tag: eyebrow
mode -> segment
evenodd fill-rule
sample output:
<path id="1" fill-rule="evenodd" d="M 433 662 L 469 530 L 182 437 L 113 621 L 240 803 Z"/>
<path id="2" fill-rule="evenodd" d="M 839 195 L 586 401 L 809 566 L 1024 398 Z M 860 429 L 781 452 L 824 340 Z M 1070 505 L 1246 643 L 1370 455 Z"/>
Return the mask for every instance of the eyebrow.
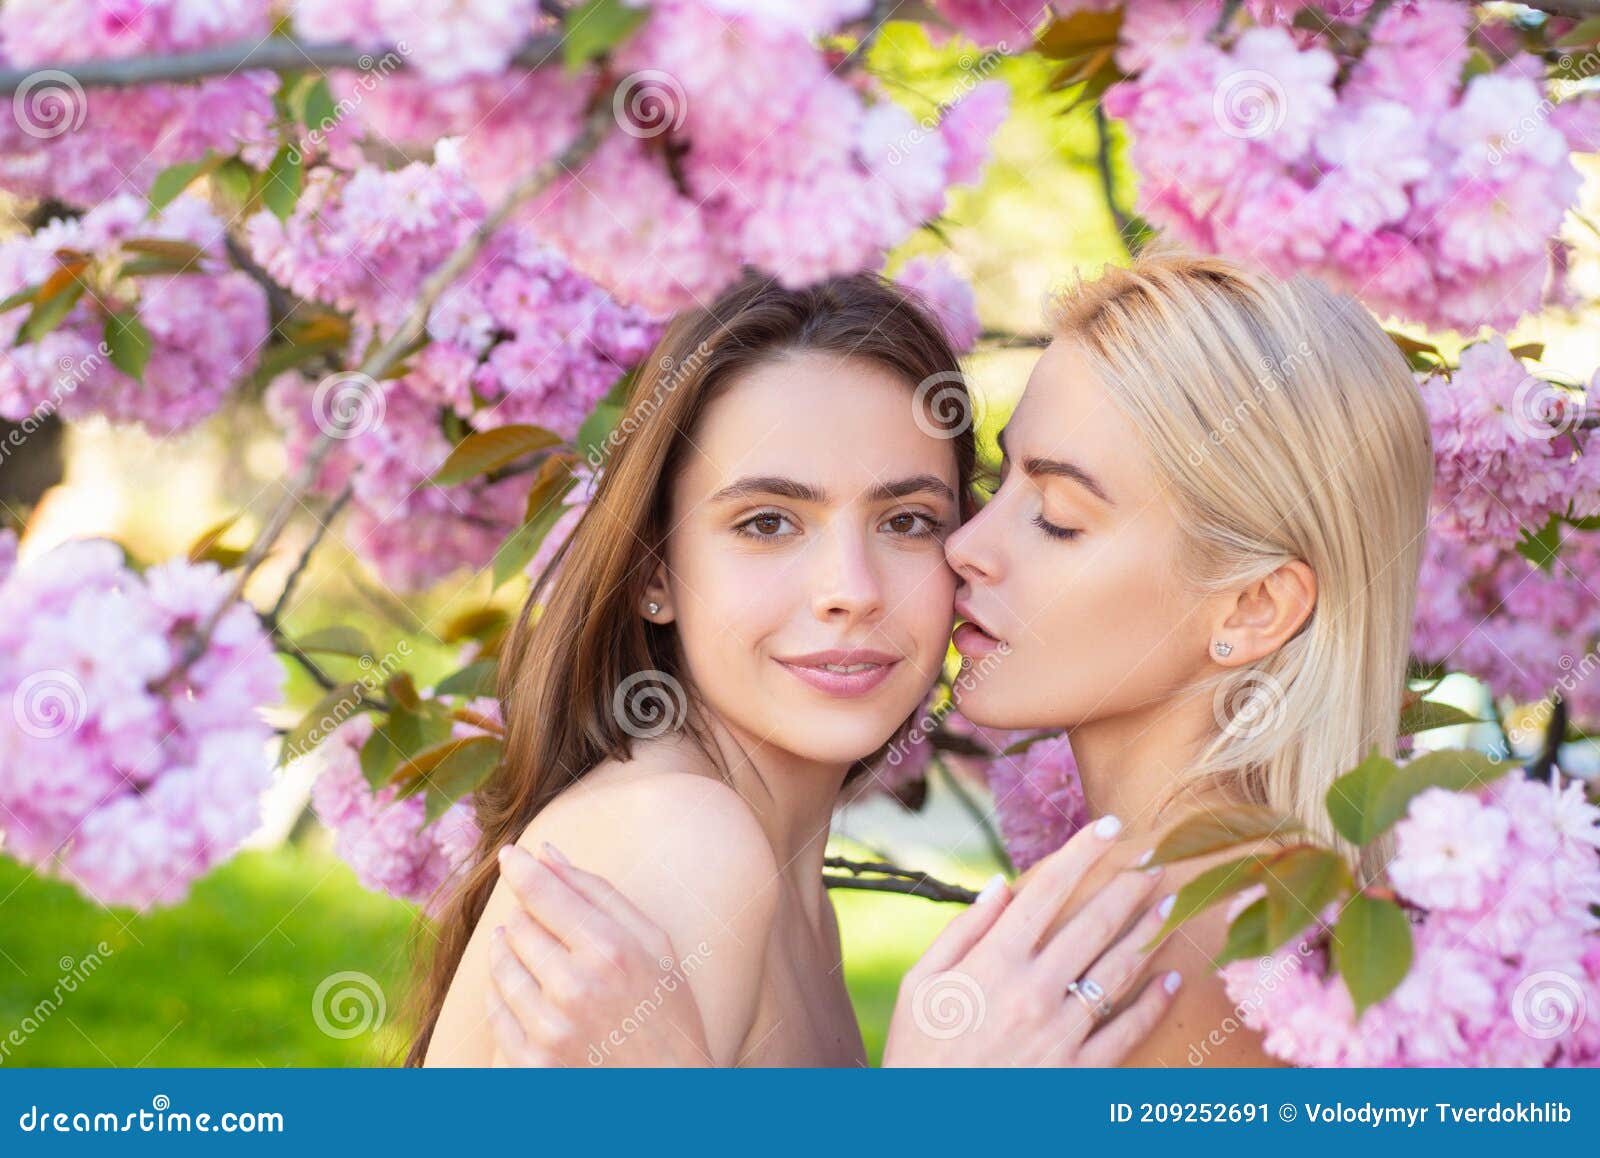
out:
<path id="1" fill-rule="evenodd" d="M 739 479 L 715 492 L 708 501 L 713 503 L 764 496 L 786 498 L 801 502 L 821 505 L 828 502 L 828 495 L 824 490 L 811 484 L 781 476 L 754 476 Z M 921 474 L 890 482 L 879 482 L 867 494 L 868 501 L 877 502 L 906 497 L 914 494 L 931 493 L 953 503 L 956 495 L 946 482 L 931 474 Z"/>
<path id="2" fill-rule="evenodd" d="M 1024 473 L 1030 476 L 1058 477 L 1074 481 L 1110 507 L 1116 505 L 1096 478 L 1081 467 L 1068 461 L 1039 457 L 1028 457 L 1019 464 Z M 1003 455 L 1007 454 L 1005 443 L 1005 429 L 997 433 L 997 443 Z"/>

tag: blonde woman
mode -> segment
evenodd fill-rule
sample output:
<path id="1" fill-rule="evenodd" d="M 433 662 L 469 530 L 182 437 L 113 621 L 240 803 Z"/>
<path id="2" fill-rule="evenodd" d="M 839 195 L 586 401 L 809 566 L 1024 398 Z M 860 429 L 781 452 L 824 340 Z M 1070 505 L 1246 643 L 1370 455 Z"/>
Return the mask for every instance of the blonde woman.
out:
<path id="1" fill-rule="evenodd" d="M 1274 805 L 1329 837 L 1322 799 L 1331 781 L 1373 747 L 1393 753 L 1432 467 L 1429 427 L 1416 386 L 1396 347 L 1361 306 L 1308 280 L 1279 281 L 1220 259 L 1154 255 L 1064 294 L 1054 315 L 1055 333 L 1002 437 L 1003 479 L 992 501 L 946 540 L 946 558 L 958 576 L 956 649 L 989 673 L 960 696 L 961 711 L 975 723 L 998 728 L 1062 727 L 1069 731 L 1092 813 L 1120 818 L 1121 840 L 1083 879 L 1053 882 L 1074 893 L 1066 908 L 1087 905 L 1183 818 L 1232 800 Z M 547 953 L 506 954 L 489 1007 L 506 1057 L 592 1065 L 581 1049 L 551 1051 L 540 1043 L 539 1010 L 553 1010 L 587 1043 L 637 1005 L 655 932 L 597 877 L 562 866 L 565 940 Z M 1259 1042 L 1238 1024 L 1208 961 L 1223 945 L 1225 918 L 1219 908 L 1183 928 L 1141 971 L 1177 970 L 1186 980 L 1171 1013 L 1123 1064 L 1269 1064 Z M 908 976 L 890 1029 L 886 1064 L 962 1063 L 974 1043 L 931 1038 L 918 1027 L 913 998 L 939 972 L 957 969 L 989 995 L 1004 991 L 997 946 L 1013 936 L 1005 894 L 961 915 Z M 670 992 L 630 1038 L 633 1062 L 684 1061 L 698 1033 L 693 1002 Z M 583 1006 L 566 1005 L 541 980 L 574 961 L 589 930 L 604 930 L 624 968 L 588 972 Z M 1096 1012 L 1119 1008 L 1134 985 L 1103 981 L 1091 970 L 1056 980 L 1105 999 Z M 535 921 L 552 920 L 549 889 L 523 901 Z M 1162 888 L 1177 887 L 1209 862 L 1173 868 Z"/>

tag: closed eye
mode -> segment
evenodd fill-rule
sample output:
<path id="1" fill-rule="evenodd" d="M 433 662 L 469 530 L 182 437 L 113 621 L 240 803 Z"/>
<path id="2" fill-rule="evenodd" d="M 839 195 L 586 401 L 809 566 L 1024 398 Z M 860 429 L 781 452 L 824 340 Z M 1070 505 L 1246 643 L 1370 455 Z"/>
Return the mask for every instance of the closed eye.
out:
<path id="1" fill-rule="evenodd" d="M 1073 540 L 1081 534 L 1081 529 L 1060 527 L 1047 521 L 1040 514 L 1034 516 L 1032 520 L 1033 524 L 1052 538 L 1063 540 Z"/>

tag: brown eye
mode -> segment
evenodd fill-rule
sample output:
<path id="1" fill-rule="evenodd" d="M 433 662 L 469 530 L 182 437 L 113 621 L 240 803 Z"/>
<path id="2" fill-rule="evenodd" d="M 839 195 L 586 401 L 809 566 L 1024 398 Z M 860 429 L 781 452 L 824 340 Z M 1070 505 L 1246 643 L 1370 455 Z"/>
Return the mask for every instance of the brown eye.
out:
<path id="1" fill-rule="evenodd" d="M 893 515 L 888 522 L 892 529 L 898 533 L 907 534 L 912 532 L 916 529 L 917 517 L 908 513 Z"/>
<path id="2" fill-rule="evenodd" d="M 781 529 L 783 521 L 781 516 L 773 514 L 763 514 L 755 517 L 749 524 L 761 535 L 776 535 Z"/>

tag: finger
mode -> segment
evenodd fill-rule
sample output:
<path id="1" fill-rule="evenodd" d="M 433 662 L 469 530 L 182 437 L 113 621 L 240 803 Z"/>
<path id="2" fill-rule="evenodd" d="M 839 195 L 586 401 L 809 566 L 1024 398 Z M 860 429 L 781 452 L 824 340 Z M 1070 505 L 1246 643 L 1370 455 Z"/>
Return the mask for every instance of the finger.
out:
<path id="1" fill-rule="evenodd" d="M 555 971 L 572 968 L 569 950 L 530 915 L 521 909 L 515 909 L 508 916 L 503 935 L 510 948 L 535 981 L 542 985 Z"/>
<path id="2" fill-rule="evenodd" d="M 1174 971 L 1151 980 L 1133 1003 L 1105 1023 L 1085 1040 L 1077 1058 L 1078 1065 L 1103 1067 L 1118 1066 L 1142 1042 L 1169 1011 L 1181 981 L 1181 975 Z"/>
<path id="3" fill-rule="evenodd" d="M 664 941 L 671 944 L 667 934 L 605 877 L 576 867 L 552 845 L 547 843 L 543 846 L 547 855 L 540 856 L 554 873 L 583 897 L 631 932 L 646 948 Z"/>
<path id="4" fill-rule="evenodd" d="M 491 988 L 516 1020 L 526 1041 L 548 1047 L 564 1042 L 571 1036 L 572 1023 L 562 1012 L 560 995 L 563 987 L 557 985 L 543 986 L 529 973 L 509 947 L 506 937 L 497 937 L 491 942 L 490 953 Z"/>
<path id="5" fill-rule="evenodd" d="M 542 1052 L 529 1041 L 521 1022 L 497 984 L 492 983 L 485 991 L 486 1010 L 495 1042 L 494 1064 L 519 1067 L 540 1065 Z"/>
<path id="6" fill-rule="evenodd" d="M 545 863 L 518 846 L 508 845 L 500 850 L 501 867 L 524 908 L 569 948 L 576 951 L 590 949 L 596 941 L 621 942 L 626 936 L 624 930 L 609 916 L 564 881 Z"/>
<path id="7" fill-rule="evenodd" d="M 1035 962 L 1039 970 L 1063 986 L 1087 973 L 1091 965 L 1114 945 L 1159 884 L 1162 874 L 1136 871 L 1118 873 L 1056 930 L 1042 948 Z M 1109 992 L 1112 983 L 1097 975 L 1093 979 Z"/>
<path id="8" fill-rule="evenodd" d="M 985 886 L 975 901 L 946 925 L 917 963 L 913 971 L 921 975 L 953 969 L 993 926 L 1011 899 L 1011 891 L 1003 875 L 997 874 Z"/>
<path id="9" fill-rule="evenodd" d="M 1122 824 L 1113 816 L 1106 816 L 1080 830 L 1066 844 L 1037 865 L 1030 880 L 1018 891 L 1015 899 L 995 926 L 995 936 L 1019 942 L 1031 951 L 1053 923 L 1085 874 L 1112 846 Z"/>
<path id="10" fill-rule="evenodd" d="M 1112 943 L 1100 957 L 1087 966 L 1085 974 L 1101 984 L 1114 1004 L 1119 1002 L 1137 985 L 1140 974 L 1160 944 L 1145 949 L 1156 937 L 1175 902 L 1175 894 L 1170 894 L 1158 904 L 1149 907 L 1132 928 Z M 1045 958 L 1054 947 L 1054 942 L 1039 959 L 1043 968 L 1055 967 Z M 1071 966 L 1061 965 L 1064 970 Z"/>

